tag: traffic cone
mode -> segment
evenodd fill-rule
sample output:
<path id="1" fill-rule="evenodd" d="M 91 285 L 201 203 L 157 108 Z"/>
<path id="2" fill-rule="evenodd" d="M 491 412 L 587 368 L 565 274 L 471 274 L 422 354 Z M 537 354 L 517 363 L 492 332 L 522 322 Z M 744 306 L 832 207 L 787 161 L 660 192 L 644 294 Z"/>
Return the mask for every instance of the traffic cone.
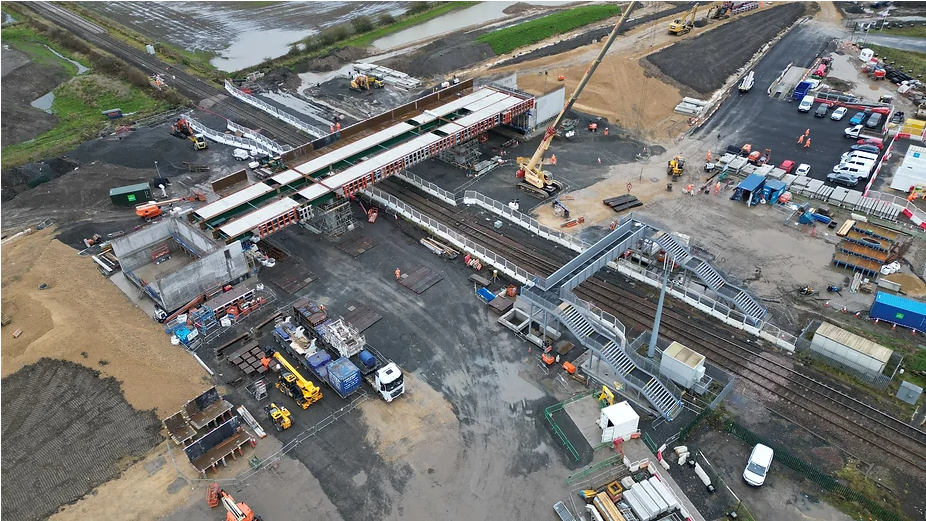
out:
<path id="1" fill-rule="evenodd" d="M 895 330 L 896 330 L 896 323 L 894 324 L 892 324 L 892 328 L 890 329 Z"/>
<path id="2" fill-rule="evenodd" d="M 830 302 L 825 300 L 824 305 L 825 308 L 829 308 L 830 306 Z"/>

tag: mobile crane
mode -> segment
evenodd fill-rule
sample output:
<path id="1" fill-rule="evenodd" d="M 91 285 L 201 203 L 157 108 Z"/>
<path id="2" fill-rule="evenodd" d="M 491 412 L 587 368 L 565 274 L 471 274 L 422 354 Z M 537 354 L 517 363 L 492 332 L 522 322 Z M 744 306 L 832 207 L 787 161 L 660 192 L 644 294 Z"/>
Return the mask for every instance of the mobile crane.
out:
<path id="1" fill-rule="evenodd" d="M 553 137 L 557 135 L 557 129 L 567 112 L 571 109 L 616 38 L 620 29 L 637 3 L 633 0 L 627 7 L 618 21 L 593 62 L 577 86 L 574 92 L 561 111 L 547 128 L 544 137 L 533 156 L 529 158 L 523 157 L 517 157 L 518 166 L 517 177 L 525 179 L 517 184 L 518 188 L 537 198 L 545 199 L 561 191 L 564 186 L 562 182 L 554 180 L 552 173 L 543 170 L 543 156 L 551 144 Z"/>
<path id="2" fill-rule="evenodd" d="M 699 4 L 696 3 L 690 11 L 686 12 L 684 16 L 671 22 L 668 28 L 669 34 L 681 36 L 691 31 L 694 26 L 696 16 Z"/>
<path id="3" fill-rule="evenodd" d="M 322 398 L 322 392 L 313 382 L 305 378 L 278 352 L 269 349 L 266 356 L 261 361 L 264 367 L 280 373 L 280 377 L 274 386 L 283 393 L 293 398 L 302 409 L 306 409 L 313 403 Z M 271 366 L 272 358 L 278 363 Z"/>
<path id="4" fill-rule="evenodd" d="M 286 430 L 292 426 L 291 412 L 283 406 L 279 406 L 273 402 L 270 405 L 265 406 L 265 411 L 268 417 L 274 424 L 277 431 Z"/>
<path id="5" fill-rule="evenodd" d="M 261 521 L 260 516 L 255 515 L 251 508 L 246 503 L 235 503 L 234 498 L 223 490 L 219 491 L 221 502 L 227 511 L 226 516 L 226 521 Z"/>

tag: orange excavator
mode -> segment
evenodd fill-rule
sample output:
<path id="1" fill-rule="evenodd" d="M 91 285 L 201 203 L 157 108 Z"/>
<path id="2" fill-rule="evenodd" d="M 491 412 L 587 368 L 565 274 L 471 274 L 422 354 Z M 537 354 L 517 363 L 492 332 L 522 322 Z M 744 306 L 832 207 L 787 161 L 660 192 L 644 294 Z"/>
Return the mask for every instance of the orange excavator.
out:
<path id="1" fill-rule="evenodd" d="M 209 147 L 203 134 L 194 132 L 189 122 L 186 118 L 179 118 L 176 123 L 172 127 L 173 134 L 183 137 L 185 137 L 191 141 L 195 150 L 203 150 Z"/>
<path id="2" fill-rule="evenodd" d="M 213 482 L 208 489 L 207 494 L 207 501 L 210 507 L 216 507 L 220 503 L 226 508 L 226 521 L 261 521 L 261 517 L 255 514 L 247 504 L 243 503 L 236 503 L 233 497 L 223 490 L 219 489 L 217 484 Z"/>
<path id="3" fill-rule="evenodd" d="M 179 202 L 205 201 L 206 199 L 204 194 L 196 192 L 193 195 L 185 197 L 171 199 L 163 201 L 152 201 L 136 206 L 136 213 L 139 217 L 148 219 L 157 217 L 163 214 L 162 206 L 167 206 Z"/>

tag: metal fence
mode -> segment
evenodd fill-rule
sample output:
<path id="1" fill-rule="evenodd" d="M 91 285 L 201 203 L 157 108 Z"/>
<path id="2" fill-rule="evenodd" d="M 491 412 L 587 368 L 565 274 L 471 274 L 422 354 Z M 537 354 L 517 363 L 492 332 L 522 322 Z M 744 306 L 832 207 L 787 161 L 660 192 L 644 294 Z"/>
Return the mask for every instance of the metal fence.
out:
<path id="1" fill-rule="evenodd" d="M 525 285 L 529 283 L 537 277 L 492 251 L 487 249 L 427 215 L 420 212 L 393 196 L 373 187 L 367 187 L 360 195 L 391 209 L 406 218 L 430 231 L 434 234 L 446 240 L 458 248 L 472 255 Z"/>
<path id="2" fill-rule="evenodd" d="M 881 521 L 904 521 L 905 517 L 886 509 L 871 499 L 841 483 L 838 479 L 831 476 L 785 451 L 781 447 L 762 438 L 747 429 L 733 422 L 727 422 L 726 431 L 749 445 L 760 443 L 773 448 L 775 452 L 775 460 L 798 472 L 820 486 L 825 490 L 838 495 L 845 499 L 859 504 Z"/>
<path id="3" fill-rule="evenodd" d="M 417 187 L 423 191 L 434 196 L 448 204 L 455 206 L 457 205 L 455 194 L 441 188 L 435 184 L 427 181 L 407 170 L 404 170 L 395 175 L 396 176 Z"/>
<path id="4" fill-rule="evenodd" d="M 251 129 L 237 124 L 230 120 L 226 120 L 227 128 L 234 132 L 239 132 L 244 136 L 262 145 L 266 148 L 272 150 L 276 155 L 287 151 L 292 148 L 288 145 L 282 145 L 274 141 L 267 137 L 255 132 Z"/>
<path id="5" fill-rule="evenodd" d="M 531 217 L 500 202 L 475 191 L 466 190 L 462 199 L 465 204 L 475 204 L 511 221 L 511 222 L 555 243 L 560 244 L 580 253 L 591 247 L 588 243 L 572 235 L 547 227 Z"/>
<path id="6" fill-rule="evenodd" d="M 229 81 L 229 80 L 225 79 L 225 89 L 234 97 L 259 109 L 307 133 L 316 138 L 320 138 L 329 134 L 329 133 L 303 121 L 298 118 L 267 103 L 252 95 L 248 94 L 237 88 Z"/>
<path id="7" fill-rule="evenodd" d="M 207 138 L 213 141 L 236 147 L 245 149 L 264 154 L 271 155 L 282 152 L 282 148 L 277 144 L 269 140 L 270 144 L 245 137 L 239 137 L 233 134 L 228 134 L 214 130 L 206 126 L 191 118 L 188 113 L 184 117 L 188 120 L 192 129 L 196 132 L 201 133 Z M 228 121 L 229 128 L 235 127 L 247 130 L 246 134 L 252 131 Z"/>

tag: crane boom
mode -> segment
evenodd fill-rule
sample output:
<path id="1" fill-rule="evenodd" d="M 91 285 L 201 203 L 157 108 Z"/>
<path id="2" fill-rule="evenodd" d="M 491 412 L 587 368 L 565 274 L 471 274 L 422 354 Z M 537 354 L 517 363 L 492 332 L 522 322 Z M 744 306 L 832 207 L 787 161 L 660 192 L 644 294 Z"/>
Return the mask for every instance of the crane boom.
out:
<path id="1" fill-rule="evenodd" d="M 602 48 L 576 88 L 574 92 L 561 111 L 547 129 L 545 135 L 538 148 L 527 164 L 522 167 L 525 171 L 536 169 L 556 133 L 555 129 L 559 124 L 567 112 L 571 109 L 616 38 L 620 29 L 637 3 L 636 1 L 631 1 L 609 35 Z"/>

